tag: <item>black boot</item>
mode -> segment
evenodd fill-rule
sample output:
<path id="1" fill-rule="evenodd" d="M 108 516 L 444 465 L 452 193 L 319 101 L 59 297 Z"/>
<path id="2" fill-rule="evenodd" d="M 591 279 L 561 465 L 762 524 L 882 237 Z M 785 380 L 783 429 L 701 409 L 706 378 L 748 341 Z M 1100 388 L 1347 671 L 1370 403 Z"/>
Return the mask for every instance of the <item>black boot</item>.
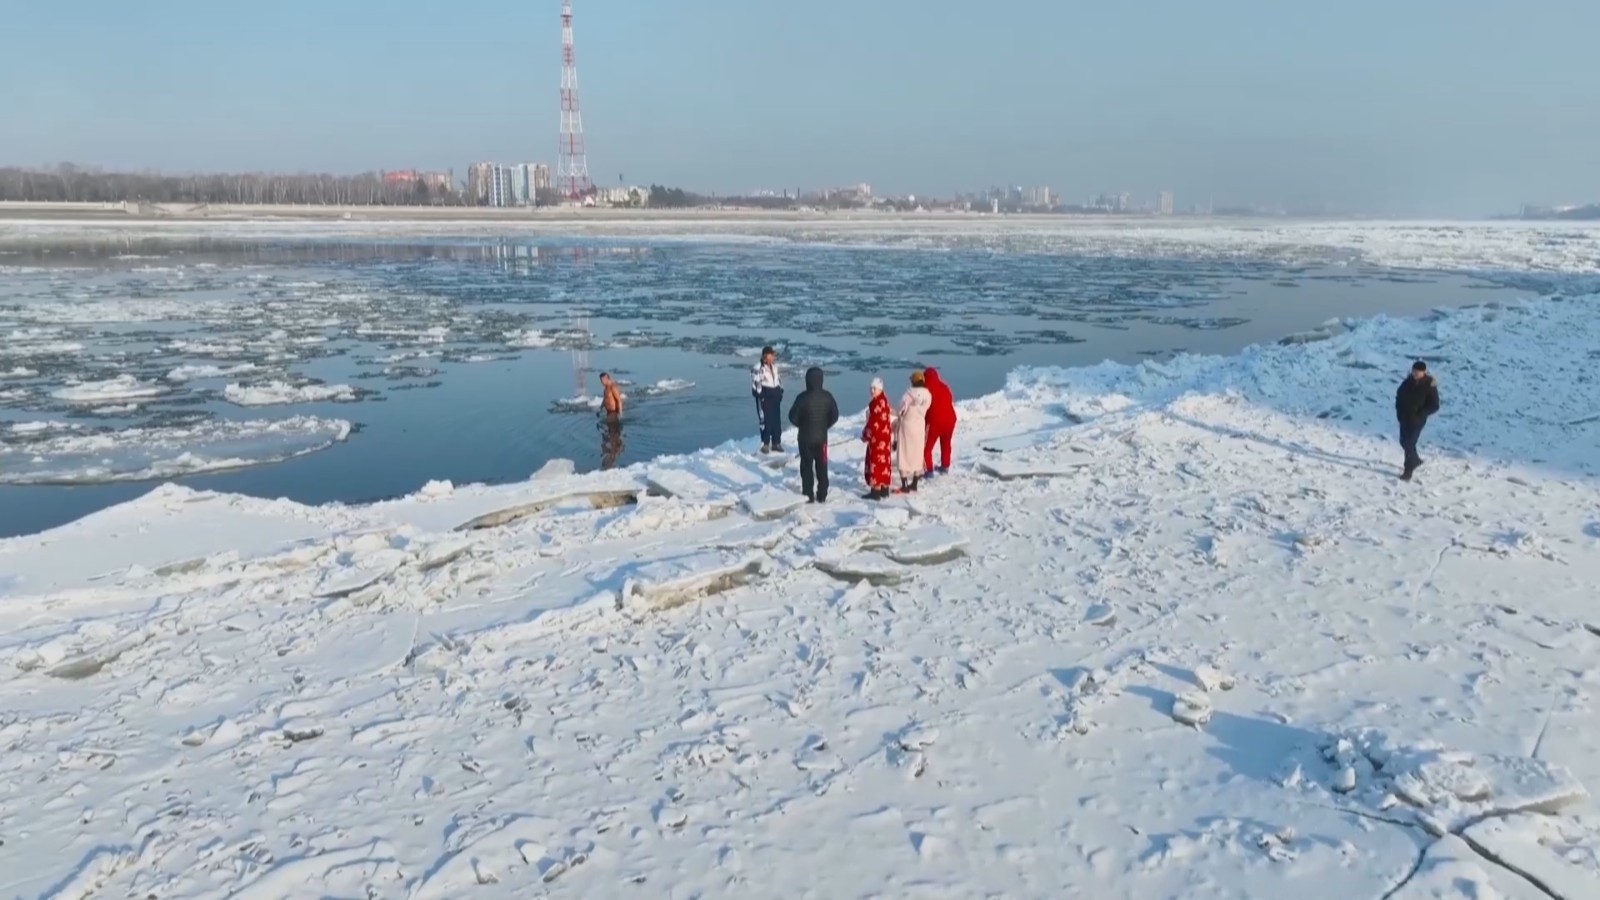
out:
<path id="1" fill-rule="evenodd" d="M 920 477 L 914 475 L 908 491 L 915 492 L 919 489 Z"/>

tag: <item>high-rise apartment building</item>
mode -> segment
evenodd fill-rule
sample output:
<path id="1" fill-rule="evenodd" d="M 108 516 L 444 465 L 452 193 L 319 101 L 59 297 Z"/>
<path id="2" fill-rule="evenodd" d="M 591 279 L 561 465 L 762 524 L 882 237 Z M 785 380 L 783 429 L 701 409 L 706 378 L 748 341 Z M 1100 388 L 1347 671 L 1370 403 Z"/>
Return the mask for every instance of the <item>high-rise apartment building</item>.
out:
<path id="1" fill-rule="evenodd" d="M 473 163 L 469 168 L 467 179 L 467 198 L 473 205 L 491 205 L 490 201 L 495 164 L 486 162 Z"/>
<path id="2" fill-rule="evenodd" d="M 1159 197 L 1159 209 L 1160 215 L 1166 216 L 1170 216 L 1174 214 L 1174 194 L 1170 191 L 1161 191 Z"/>
<path id="3" fill-rule="evenodd" d="M 479 205 L 495 207 L 527 206 L 536 205 L 539 191 L 551 189 L 550 166 L 539 163 L 526 163 L 511 165 L 482 162 L 471 165 L 468 171 L 467 194 L 470 202 Z"/>
<path id="4" fill-rule="evenodd" d="M 494 207 L 508 207 L 514 205 L 515 201 L 513 174 L 513 167 L 495 164 L 490 167 L 490 181 L 488 201 L 487 205 Z"/>

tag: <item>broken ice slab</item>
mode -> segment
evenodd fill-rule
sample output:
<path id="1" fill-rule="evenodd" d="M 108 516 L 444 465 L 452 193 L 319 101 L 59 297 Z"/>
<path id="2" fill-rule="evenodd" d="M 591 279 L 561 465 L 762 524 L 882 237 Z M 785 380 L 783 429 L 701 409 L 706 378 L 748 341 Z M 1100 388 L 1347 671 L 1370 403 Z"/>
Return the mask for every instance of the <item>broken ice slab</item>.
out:
<path id="1" fill-rule="evenodd" d="M 1593 836 L 1582 829 L 1577 823 L 1545 816 L 1520 814 L 1501 818 L 1489 818 L 1466 829 L 1462 834 L 1463 839 L 1483 857 L 1524 877 L 1558 900 L 1592 900 L 1600 895 L 1600 870 L 1596 867 Z"/>
<path id="2" fill-rule="evenodd" d="M 1233 677 L 1221 672 L 1209 664 L 1202 664 L 1194 669 L 1192 674 L 1197 685 L 1207 692 L 1214 692 L 1218 690 L 1229 691 L 1235 687 L 1235 681 Z"/>
<path id="3" fill-rule="evenodd" d="M 327 599 L 335 599 L 355 594 L 389 577 L 411 558 L 405 551 L 390 549 L 375 551 L 357 556 L 346 565 L 323 572 L 311 596 Z"/>
<path id="4" fill-rule="evenodd" d="M 671 468 L 664 467 L 650 471 L 644 479 L 648 492 L 653 495 L 675 498 L 688 503 L 703 504 L 721 508 L 730 508 L 738 504 L 739 498 L 734 492 L 707 479 L 693 469 Z"/>
<path id="5" fill-rule="evenodd" d="M 1073 475 L 1094 463 L 1096 458 L 1086 454 L 1074 454 L 1044 459 L 1028 461 L 1001 459 L 987 459 L 977 463 L 978 470 L 1000 480 L 1061 477 Z"/>
<path id="6" fill-rule="evenodd" d="M 642 606 L 649 609 L 665 609 L 719 594 L 751 582 L 765 572 L 765 554 L 756 551 L 736 552 L 702 551 L 653 561 L 636 569 L 624 588 L 624 604 L 631 606 Z"/>
<path id="7" fill-rule="evenodd" d="M 743 496 L 742 502 L 752 517 L 759 519 L 769 519 L 781 517 L 805 505 L 807 501 L 805 497 L 779 488 L 765 487 Z"/>
<path id="8" fill-rule="evenodd" d="M 599 490 L 595 491 L 573 491 L 556 494 L 485 513 L 457 526 L 455 531 L 469 531 L 499 527 L 516 522 L 568 502 L 586 502 L 594 509 L 609 509 L 638 503 L 638 492 L 634 490 Z"/>
<path id="9" fill-rule="evenodd" d="M 1393 900 L 1442 900 L 1448 898 L 1492 897 L 1504 900 L 1547 900 L 1547 896 L 1515 875 L 1489 864 L 1461 838 L 1452 834 L 1447 834 L 1430 845 L 1424 853 L 1417 870 L 1401 885 L 1387 896 Z"/>
<path id="10" fill-rule="evenodd" d="M 1213 711 L 1210 699 L 1206 694 L 1192 691 L 1174 696 L 1171 715 L 1173 719 L 1183 724 L 1199 727 L 1209 722 Z"/>
<path id="11" fill-rule="evenodd" d="M 1501 756 L 1472 757 L 1462 754 L 1437 754 L 1419 760 L 1394 775 L 1395 791 L 1410 804 L 1423 808 L 1442 807 L 1454 809 L 1467 818 L 1525 812 L 1553 813 L 1583 800 L 1588 796 L 1584 787 L 1567 769 L 1535 759 Z"/>
<path id="12" fill-rule="evenodd" d="M 896 562 L 907 564 L 930 565 L 948 561 L 961 555 L 968 543 L 968 538 L 942 522 L 910 528 L 890 536 L 882 542 L 874 542 L 872 546 L 882 546 L 885 555 Z"/>
<path id="13" fill-rule="evenodd" d="M 858 552 L 839 556 L 819 558 L 814 563 L 818 570 L 837 579 L 852 582 L 863 582 L 876 586 L 885 586 L 898 584 L 910 575 L 910 571 L 899 564 L 879 554 L 870 552 Z"/>
<path id="14" fill-rule="evenodd" d="M 1049 428 L 1018 434 L 998 436 L 983 440 L 980 444 L 981 449 L 990 453 L 1002 453 L 1028 449 L 1047 445 L 1059 437 L 1064 429 L 1061 428 Z"/>
<path id="15" fill-rule="evenodd" d="M 1332 786 L 1334 791 L 1338 793 L 1349 793 L 1355 790 L 1357 783 L 1357 774 L 1354 766 L 1346 765 L 1340 771 L 1335 778 Z"/>

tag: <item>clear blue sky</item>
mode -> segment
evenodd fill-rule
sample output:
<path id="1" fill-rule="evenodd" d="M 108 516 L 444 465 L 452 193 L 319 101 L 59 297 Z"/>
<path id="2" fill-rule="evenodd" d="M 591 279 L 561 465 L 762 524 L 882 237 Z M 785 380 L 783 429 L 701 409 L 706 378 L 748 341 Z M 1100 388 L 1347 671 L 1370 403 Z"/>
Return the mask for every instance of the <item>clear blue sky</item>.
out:
<path id="1" fill-rule="evenodd" d="M 1600 200 L 1600 2 L 1591 0 L 1209 0 L 806 0 L 575 0 L 577 49 L 592 171 L 598 181 L 658 182 L 721 191 L 870 182 L 880 191 L 948 192 L 1000 183 L 1048 184 L 1074 198 L 1102 190 L 1178 191 L 1180 206 L 1212 194 L 1222 201 L 1323 197 L 1397 213 L 1474 214 L 1536 201 Z M 464 167 L 475 159 L 550 161 L 556 144 L 559 49 L 559 0 L 275 0 L 269 3 L 214 0 L 17 0 L 0 15 L 0 162 L 33 164 L 67 160 L 113 167 L 324 170 Z"/>

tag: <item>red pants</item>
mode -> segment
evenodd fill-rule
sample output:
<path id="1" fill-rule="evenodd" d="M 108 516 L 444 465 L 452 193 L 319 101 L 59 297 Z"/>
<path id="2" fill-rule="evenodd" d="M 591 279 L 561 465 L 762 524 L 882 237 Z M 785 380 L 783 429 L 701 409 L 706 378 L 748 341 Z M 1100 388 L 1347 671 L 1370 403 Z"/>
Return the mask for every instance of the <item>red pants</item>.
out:
<path id="1" fill-rule="evenodd" d="M 940 468 L 948 469 L 951 463 L 952 451 L 951 445 L 955 423 L 937 424 L 929 422 L 927 426 L 927 433 L 924 451 L 924 473 L 932 473 L 934 469 L 934 449 L 936 444 L 940 445 Z"/>

